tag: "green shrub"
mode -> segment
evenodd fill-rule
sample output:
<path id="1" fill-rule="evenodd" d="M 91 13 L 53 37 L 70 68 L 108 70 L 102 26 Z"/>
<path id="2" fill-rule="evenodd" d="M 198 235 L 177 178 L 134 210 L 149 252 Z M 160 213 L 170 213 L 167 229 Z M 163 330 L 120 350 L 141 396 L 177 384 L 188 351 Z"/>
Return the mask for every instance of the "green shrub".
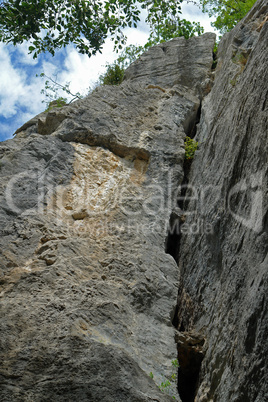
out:
<path id="1" fill-rule="evenodd" d="M 185 157 L 188 161 L 189 160 L 193 159 L 196 149 L 197 151 L 198 146 L 198 142 L 191 138 L 187 136 L 185 139 Z"/>
<path id="2" fill-rule="evenodd" d="M 114 63 L 115 64 L 107 65 L 107 69 L 105 73 L 99 77 L 100 83 L 103 85 L 119 85 L 123 80 L 124 72 L 124 68 L 122 67 L 118 64 Z"/>
<path id="3" fill-rule="evenodd" d="M 44 111 L 49 111 L 54 108 L 59 107 L 61 107 L 67 104 L 67 98 L 59 97 L 59 98 L 54 100 L 50 102 L 49 103 L 47 109 Z"/>

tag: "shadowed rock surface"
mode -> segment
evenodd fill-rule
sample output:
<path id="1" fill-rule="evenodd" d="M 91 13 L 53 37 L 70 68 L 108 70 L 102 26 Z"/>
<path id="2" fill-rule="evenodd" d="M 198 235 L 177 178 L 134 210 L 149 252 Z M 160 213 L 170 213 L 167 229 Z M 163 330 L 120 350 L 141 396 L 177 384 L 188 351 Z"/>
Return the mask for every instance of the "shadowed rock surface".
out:
<path id="1" fill-rule="evenodd" d="M 235 401 L 262 402 L 268 398 L 267 342 L 268 326 L 267 318 L 268 230 L 268 85 L 268 25 L 267 20 L 268 6 L 266 1 L 258 1 L 248 15 L 228 34 L 223 37 L 219 46 L 215 82 L 211 92 L 203 101 L 201 119 L 197 135 L 200 145 L 193 162 L 189 179 L 190 186 L 184 205 L 187 215 L 185 226 L 186 234 L 182 236 L 179 263 L 181 273 L 177 321 L 178 326 L 183 332 L 196 331 L 206 340 L 203 350 L 205 354 L 202 364 L 196 401 Z M 197 234 L 187 234 L 186 225 L 193 228 Z"/>

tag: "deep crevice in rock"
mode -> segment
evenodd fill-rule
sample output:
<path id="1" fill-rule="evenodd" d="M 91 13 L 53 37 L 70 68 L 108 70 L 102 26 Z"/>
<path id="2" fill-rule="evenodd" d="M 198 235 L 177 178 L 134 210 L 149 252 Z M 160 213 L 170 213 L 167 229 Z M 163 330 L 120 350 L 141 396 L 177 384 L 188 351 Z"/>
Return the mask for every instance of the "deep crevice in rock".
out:
<path id="1" fill-rule="evenodd" d="M 195 347 L 195 342 L 193 342 L 190 335 L 186 332 L 187 328 L 184 324 L 184 320 L 179 317 L 181 310 L 179 306 L 180 301 L 178 296 L 178 299 L 174 318 L 172 323 L 179 332 L 178 333 L 177 345 L 179 366 L 178 371 L 178 382 L 177 384 L 179 396 L 183 402 L 194 402 L 195 397 L 198 389 L 199 377 L 203 355 L 201 346 L 199 345 L 204 343 L 202 339 L 198 341 L 198 348 Z M 189 175 L 192 161 L 186 160 L 184 162 L 184 176 L 182 184 L 180 199 L 178 201 L 178 205 L 184 214 L 187 209 L 187 203 L 186 194 L 188 189 L 189 179 Z M 181 226 L 180 231 L 176 246 L 173 245 L 173 253 L 175 249 L 176 262 L 179 263 L 181 242 Z M 183 225 L 185 219 L 185 215 L 181 215 L 180 218 L 181 225 Z M 175 241 L 174 236 L 169 234 L 170 242 Z"/>
<path id="2" fill-rule="evenodd" d="M 189 131 L 186 135 L 193 139 L 195 137 L 197 129 L 197 125 L 199 124 L 201 115 L 202 103 L 201 101 L 200 104 L 196 113 L 195 121 L 193 125 Z"/>
<path id="3" fill-rule="evenodd" d="M 181 310 L 179 304 L 181 300 L 178 299 L 172 324 L 178 331 L 176 339 L 178 354 L 178 363 L 179 361 L 177 389 L 182 402 L 194 402 L 195 397 L 198 389 L 199 377 L 203 356 L 202 347 L 204 343 L 203 337 L 197 334 L 186 332 L 188 328 L 183 324 L 183 320 L 179 317 Z M 186 195 L 189 185 L 189 177 L 192 161 L 185 159 L 183 164 L 184 174 L 181 186 L 181 191 L 178 200 L 179 213 L 172 212 L 169 221 L 169 229 L 165 244 L 165 251 L 173 257 L 178 265 L 179 264 L 181 243 L 182 232 L 181 228 L 184 223 L 185 219 L 184 213 L 187 209 L 188 204 Z M 197 126 L 200 120 L 201 112 L 201 103 L 196 115 L 195 123 L 187 134 L 190 138 L 194 138 L 196 134 Z"/>
<path id="4" fill-rule="evenodd" d="M 178 382 L 177 384 L 178 388 L 178 392 L 182 401 L 183 402 L 194 402 L 195 397 L 197 392 L 199 380 L 199 374 L 203 358 L 203 354 L 202 349 L 204 342 L 204 338 L 198 334 L 193 333 L 189 332 L 178 332 L 176 339 L 178 351 L 178 359 L 179 363 L 178 374 Z"/>
<path id="5" fill-rule="evenodd" d="M 181 233 L 182 217 L 177 214 L 173 211 L 170 216 L 168 233 L 166 238 L 165 247 L 165 252 L 171 255 L 175 260 L 178 264 L 180 245 Z"/>
<path id="6" fill-rule="evenodd" d="M 186 160 L 185 158 L 183 167 L 184 169 L 184 175 L 181 186 L 181 190 L 180 195 L 177 202 L 178 206 L 181 211 L 181 215 L 173 211 L 170 216 L 169 221 L 168 231 L 165 243 L 165 252 L 171 255 L 175 260 L 178 265 L 179 259 L 181 239 L 181 228 L 185 220 L 185 216 L 183 212 L 186 210 L 185 205 L 185 198 L 188 187 L 190 169 L 192 160 Z"/>
<path id="7" fill-rule="evenodd" d="M 177 264 L 179 260 L 180 245 L 181 237 L 181 227 L 184 223 L 185 217 L 183 214 L 179 215 L 173 211 L 170 216 L 167 237 L 165 243 L 165 252 L 171 255 L 175 260 Z M 181 191 L 180 196 L 178 200 L 178 206 L 182 211 L 185 209 L 184 206 L 185 196 L 188 188 L 189 176 L 192 161 L 185 159 L 183 165 L 184 175 L 181 186 Z M 197 125 L 200 121 L 201 111 L 201 102 L 195 117 L 194 122 L 191 126 L 186 134 L 189 138 L 194 138 L 196 134 Z"/>

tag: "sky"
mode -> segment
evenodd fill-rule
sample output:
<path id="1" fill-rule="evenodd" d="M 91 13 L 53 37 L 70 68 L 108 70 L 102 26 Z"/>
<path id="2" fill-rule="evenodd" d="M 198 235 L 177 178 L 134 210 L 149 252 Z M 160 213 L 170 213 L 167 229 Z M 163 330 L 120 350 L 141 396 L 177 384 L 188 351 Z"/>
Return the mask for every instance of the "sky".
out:
<path id="1" fill-rule="evenodd" d="M 113 50 L 113 42 L 108 39 L 104 45 L 102 52 L 90 58 L 88 56 L 79 54 L 72 45 L 66 48 L 57 52 L 54 57 L 47 53 L 39 55 L 37 59 L 33 60 L 32 55 L 28 55 L 28 44 L 24 43 L 15 47 L 12 45 L 0 44 L 0 142 L 13 137 L 13 133 L 26 122 L 39 113 L 46 110 L 45 95 L 40 93 L 44 87 L 45 78 L 35 77 L 43 73 L 53 78 L 57 77 L 57 82 L 64 84 L 70 81 L 70 88 L 73 93 L 79 92 L 85 96 L 98 80 L 99 75 L 105 72 L 105 65 L 114 61 L 119 56 Z M 182 13 L 181 18 L 191 21 L 199 21 L 204 28 L 206 33 L 215 31 L 210 25 L 211 21 L 208 16 L 202 13 L 198 7 L 191 4 L 182 4 Z M 125 32 L 128 38 L 127 44 L 144 45 L 147 41 L 149 33 L 148 27 L 144 22 L 140 22 L 137 29 L 126 29 Z M 59 92 L 59 96 L 65 96 L 64 93 Z"/>

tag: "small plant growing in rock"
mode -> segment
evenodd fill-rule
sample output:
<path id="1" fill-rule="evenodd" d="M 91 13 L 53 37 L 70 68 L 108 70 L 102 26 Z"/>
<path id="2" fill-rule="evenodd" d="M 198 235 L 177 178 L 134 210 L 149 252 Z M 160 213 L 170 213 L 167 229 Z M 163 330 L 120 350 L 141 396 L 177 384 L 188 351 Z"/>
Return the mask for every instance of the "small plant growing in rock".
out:
<path id="1" fill-rule="evenodd" d="M 178 368 L 179 368 L 179 364 L 178 359 L 175 359 L 171 361 L 173 367 Z"/>
<path id="2" fill-rule="evenodd" d="M 167 391 L 165 390 L 167 389 L 171 386 L 171 382 L 168 380 L 165 381 L 160 383 L 162 384 L 159 385 L 159 389 L 163 392 Z"/>
<path id="3" fill-rule="evenodd" d="M 124 72 L 124 68 L 119 65 L 120 64 L 115 63 L 111 65 L 107 65 L 107 69 L 105 73 L 106 74 L 100 75 L 99 80 L 102 85 L 119 85 L 123 80 Z"/>
<path id="4" fill-rule="evenodd" d="M 185 156 L 186 160 L 192 160 L 198 147 L 198 142 L 191 138 L 187 136 L 185 139 Z"/>
<path id="5" fill-rule="evenodd" d="M 248 57 L 249 56 L 241 53 L 236 53 L 232 58 L 232 62 L 239 65 L 243 68 L 244 68 L 247 62 Z"/>
<path id="6" fill-rule="evenodd" d="M 218 43 L 216 42 L 214 46 L 213 53 L 213 62 L 211 68 L 213 70 L 215 70 L 216 69 L 218 60 L 217 59 L 218 47 Z"/>
<path id="7" fill-rule="evenodd" d="M 171 395 L 172 393 L 172 386 L 174 387 L 175 382 L 176 384 L 177 378 L 177 373 L 179 365 L 178 361 L 179 360 L 175 359 L 171 361 L 173 367 L 176 371 L 168 378 L 166 378 L 163 376 L 164 378 L 162 382 L 158 386 L 161 391 L 167 394 Z M 154 376 L 152 372 L 150 372 L 149 375 L 153 380 Z M 174 396 L 171 397 L 175 400 L 176 400 L 176 397 Z"/>
<path id="8" fill-rule="evenodd" d="M 50 111 L 51 109 L 61 107 L 67 104 L 67 98 L 59 97 L 59 98 L 54 100 L 50 102 L 49 103 L 47 109 L 44 111 Z"/>
<path id="9" fill-rule="evenodd" d="M 234 87 L 235 86 L 237 82 L 237 78 L 234 78 L 230 80 L 230 84 Z"/>
<path id="10" fill-rule="evenodd" d="M 57 82 L 57 75 L 53 78 L 48 76 L 44 73 L 39 74 L 41 75 L 36 74 L 36 77 L 46 78 L 45 86 L 40 93 L 45 96 L 45 100 L 42 101 L 42 103 L 46 103 L 47 107 L 46 111 L 50 110 L 53 107 L 61 107 L 74 101 L 79 99 L 83 99 L 85 95 L 82 95 L 78 92 L 74 94 L 70 89 L 70 82 L 65 83 L 63 85 Z M 59 90 L 69 97 L 65 97 L 59 96 Z M 91 90 L 89 88 L 89 93 Z"/>

